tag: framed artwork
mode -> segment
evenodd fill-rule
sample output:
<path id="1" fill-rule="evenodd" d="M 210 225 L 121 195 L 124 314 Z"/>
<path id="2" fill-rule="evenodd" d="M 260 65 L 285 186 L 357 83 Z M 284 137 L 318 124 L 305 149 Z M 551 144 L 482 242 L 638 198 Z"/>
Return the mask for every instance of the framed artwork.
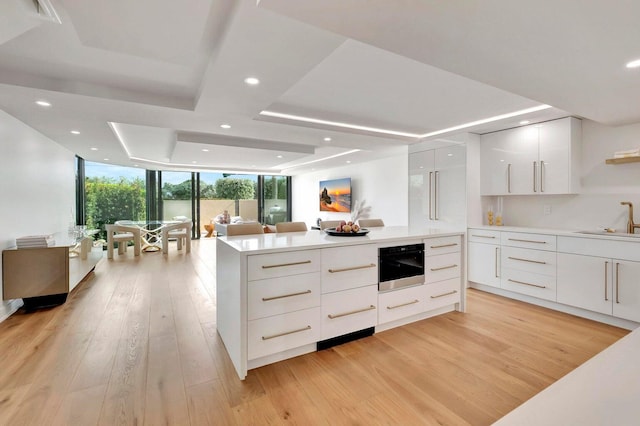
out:
<path id="1" fill-rule="evenodd" d="M 343 178 L 339 179 L 319 181 L 319 201 L 320 211 L 338 212 L 347 213 L 351 212 L 351 178 Z"/>

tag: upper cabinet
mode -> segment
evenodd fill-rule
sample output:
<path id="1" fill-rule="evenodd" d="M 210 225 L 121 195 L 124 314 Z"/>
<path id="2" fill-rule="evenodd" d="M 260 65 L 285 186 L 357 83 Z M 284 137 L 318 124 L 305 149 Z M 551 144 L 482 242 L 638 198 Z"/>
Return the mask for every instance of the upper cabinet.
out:
<path id="1" fill-rule="evenodd" d="M 572 117 L 486 134 L 481 137 L 481 195 L 566 194 L 577 193 L 579 189 L 579 170 L 581 135 L 581 120 Z"/>
<path id="2" fill-rule="evenodd" d="M 466 145 L 451 145 L 428 150 L 410 153 L 409 158 L 409 226 L 416 226 L 447 224 L 464 224 L 466 216 L 466 200 L 465 196 L 466 180 Z"/>

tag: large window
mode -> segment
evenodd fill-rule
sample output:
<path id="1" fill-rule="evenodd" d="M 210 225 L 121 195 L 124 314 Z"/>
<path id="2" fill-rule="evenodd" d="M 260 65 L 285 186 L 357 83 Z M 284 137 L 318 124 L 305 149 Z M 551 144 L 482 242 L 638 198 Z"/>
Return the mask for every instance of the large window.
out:
<path id="1" fill-rule="evenodd" d="M 118 220 L 146 220 L 146 202 L 145 171 L 135 168 L 110 165 L 86 161 L 84 165 L 85 185 L 85 220 L 88 228 L 100 230 L 99 238 L 107 238 L 104 225 L 112 223 Z"/>
<path id="2" fill-rule="evenodd" d="M 100 239 L 105 237 L 104 225 L 120 220 L 170 220 L 180 215 L 194 220 L 193 236 L 197 238 L 207 231 L 203 228 L 226 210 L 231 217 L 237 217 L 247 221 L 258 221 L 264 224 L 273 224 L 291 219 L 290 185 L 290 177 L 210 173 L 156 171 L 84 161 L 78 158 L 78 180 L 84 176 L 84 188 L 80 185 L 77 197 L 84 207 L 84 218 L 79 207 L 78 223 L 93 229 L 100 229 Z"/>

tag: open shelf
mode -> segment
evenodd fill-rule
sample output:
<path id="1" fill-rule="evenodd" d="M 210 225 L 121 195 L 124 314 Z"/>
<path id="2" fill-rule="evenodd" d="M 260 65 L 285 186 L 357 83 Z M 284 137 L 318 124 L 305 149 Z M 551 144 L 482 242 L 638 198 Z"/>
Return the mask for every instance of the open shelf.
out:
<path id="1" fill-rule="evenodd" d="M 616 158 L 606 159 L 606 164 L 622 164 L 627 163 L 640 162 L 640 156 L 633 156 L 635 157 Z"/>

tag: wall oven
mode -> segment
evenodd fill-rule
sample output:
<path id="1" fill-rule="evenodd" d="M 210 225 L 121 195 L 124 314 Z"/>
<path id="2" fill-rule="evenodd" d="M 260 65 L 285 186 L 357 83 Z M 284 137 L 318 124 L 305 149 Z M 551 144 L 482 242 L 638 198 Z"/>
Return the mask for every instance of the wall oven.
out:
<path id="1" fill-rule="evenodd" d="M 379 247 L 379 292 L 386 291 L 408 286 L 420 284 L 424 283 L 425 276 L 424 268 L 425 264 L 424 243 L 413 244 L 390 247 Z"/>

